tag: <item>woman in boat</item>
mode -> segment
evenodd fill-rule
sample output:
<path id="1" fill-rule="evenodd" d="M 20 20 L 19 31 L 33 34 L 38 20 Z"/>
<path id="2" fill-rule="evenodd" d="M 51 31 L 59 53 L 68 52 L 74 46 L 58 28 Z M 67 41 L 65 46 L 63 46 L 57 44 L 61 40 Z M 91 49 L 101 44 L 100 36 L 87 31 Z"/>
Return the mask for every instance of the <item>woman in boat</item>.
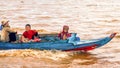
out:
<path id="1" fill-rule="evenodd" d="M 30 24 L 26 24 L 25 29 L 26 31 L 22 34 L 21 41 L 22 42 L 40 42 L 39 35 L 38 37 L 38 32 L 35 30 L 31 30 L 31 25 Z"/>
<path id="2" fill-rule="evenodd" d="M 63 31 L 62 32 L 58 34 L 58 37 L 63 40 L 65 40 L 72 35 L 69 33 L 69 26 L 65 25 L 63 27 Z"/>
<path id="3" fill-rule="evenodd" d="M 1 22 L 2 27 L 1 36 L 1 41 L 4 42 L 12 42 L 16 41 L 16 35 L 15 35 L 17 32 L 11 29 L 9 24 L 9 20 L 3 19 Z"/>

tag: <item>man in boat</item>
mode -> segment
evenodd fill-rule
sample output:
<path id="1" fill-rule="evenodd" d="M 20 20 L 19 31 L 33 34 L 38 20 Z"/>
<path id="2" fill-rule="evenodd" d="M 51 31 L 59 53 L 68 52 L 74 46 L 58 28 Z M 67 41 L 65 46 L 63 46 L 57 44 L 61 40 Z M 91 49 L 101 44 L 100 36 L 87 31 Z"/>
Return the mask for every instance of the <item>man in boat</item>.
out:
<path id="1" fill-rule="evenodd" d="M 4 18 L 1 22 L 2 31 L 1 32 L 1 41 L 4 42 L 12 42 L 16 41 L 16 34 L 17 32 L 11 29 L 9 24 L 9 20 L 5 19 Z"/>
<path id="2" fill-rule="evenodd" d="M 72 35 L 69 33 L 69 26 L 65 25 L 63 27 L 63 31 L 62 32 L 58 34 L 58 37 L 63 40 L 65 40 Z"/>
<path id="3" fill-rule="evenodd" d="M 31 25 L 30 24 L 26 24 L 25 29 L 26 31 L 22 34 L 21 41 L 22 42 L 40 42 L 39 35 L 38 37 L 38 32 L 35 30 L 31 30 Z"/>

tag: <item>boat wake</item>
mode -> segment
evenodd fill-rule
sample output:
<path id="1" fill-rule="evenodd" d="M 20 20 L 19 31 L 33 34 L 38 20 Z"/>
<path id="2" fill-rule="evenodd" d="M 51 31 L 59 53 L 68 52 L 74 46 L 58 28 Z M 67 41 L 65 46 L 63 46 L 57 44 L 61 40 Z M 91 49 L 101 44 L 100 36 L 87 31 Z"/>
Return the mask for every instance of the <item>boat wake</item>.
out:
<path id="1" fill-rule="evenodd" d="M 67 59 L 70 54 L 71 53 L 65 52 L 54 50 L 48 50 L 50 51 L 44 50 L 45 51 L 38 50 L 26 49 L 24 50 L 1 50 L 0 53 L 0 57 L 32 57 L 40 59 L 41 58 L 49 59 L 54 60 L 61 60 L 59 59 L 67 57 Z"/>

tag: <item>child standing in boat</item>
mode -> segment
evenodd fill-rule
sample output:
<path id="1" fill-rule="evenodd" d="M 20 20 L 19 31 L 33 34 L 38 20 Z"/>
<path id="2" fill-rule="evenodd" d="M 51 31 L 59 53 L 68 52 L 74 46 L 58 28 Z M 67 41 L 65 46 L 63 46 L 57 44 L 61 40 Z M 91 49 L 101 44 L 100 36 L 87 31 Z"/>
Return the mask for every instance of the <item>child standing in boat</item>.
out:
<path id="1" fill-rule="evenodd" d="M 58 34 L 58 37 L 63 40 L 65 40 L 72 35 L 69 33 L 69 26 L 65 25 L 63 27 L 63 31 L 62 32 Z"/>

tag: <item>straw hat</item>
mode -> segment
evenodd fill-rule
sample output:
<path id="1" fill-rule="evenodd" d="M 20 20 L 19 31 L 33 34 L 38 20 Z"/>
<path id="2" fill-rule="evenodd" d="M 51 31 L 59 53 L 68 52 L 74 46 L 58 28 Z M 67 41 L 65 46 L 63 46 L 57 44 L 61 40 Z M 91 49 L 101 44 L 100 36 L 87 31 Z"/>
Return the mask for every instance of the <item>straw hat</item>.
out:
<path id="1" fill-rule="evenodd" d="M 10 21 L 6 19 L 2 19 L 1 22 L 2 25 L 5 25 Z"/>

